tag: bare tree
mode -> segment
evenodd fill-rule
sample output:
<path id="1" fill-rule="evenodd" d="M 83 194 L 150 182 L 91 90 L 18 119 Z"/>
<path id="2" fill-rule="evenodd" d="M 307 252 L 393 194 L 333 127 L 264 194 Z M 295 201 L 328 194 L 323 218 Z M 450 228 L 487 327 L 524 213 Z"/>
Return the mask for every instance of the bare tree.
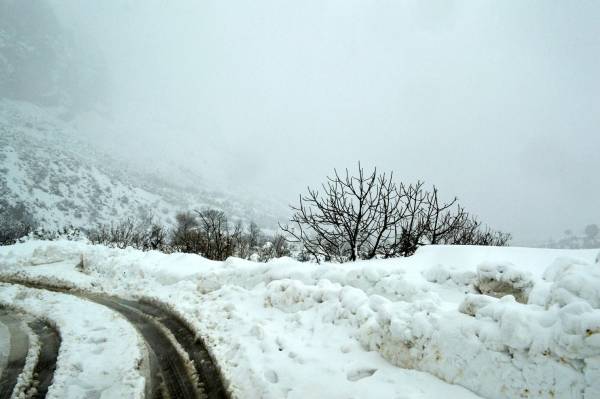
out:
<path id="1" fill-rule="evenodd" d="M 13 205 L 9 204 L 7 201 L 0 199 L 0 245 L 11 245 L 15 243 L 22 237 L 26 236 L 34 230 L 34 225 L 33 218 L 29 213 L 23 204 Z"/>
<path id="2" fill-rule="evenodd" d="M 428 194 L 425 209 L 425 233 L 430 244 L 437 244 L 441 242 L 446 235 L 459 227 L 465 214 L 464 210 L 457 204 L 456 209 L 453 213 L 453 206 L 458 202 L 455 196 L 450 202 L 444 203 L 440 203 L 438 196 L 438 189 L 434 185 L 432 192 Z"/>
<path id="3" fill-rule="evenodd" d="M 503 246 L 507 245 L 511 238 L 510 234 L 495 230 L 485 225 L 474 216 L 462 211 L 461 217 L 456 224 L 455 228 L 446 234 L 440 243 L 452 245 L 471 245 L 494 246 Z"/>
<path id="4" fill-rule="evenodd" d="M 200 254 L 212 260 L 224 260 L 231 256 L 237 256 L 246 259 L 251 259 L 253 254 L 257 254 L 259 259 L 269 259 L 290 254 L 287 243 L 279 234 L 270 241 L 273 248 L 263 251 L 263 245 L 265 239 L 261 230 L 256 223 L 251 222 L 246 230 L 243 224 L 239 219 L 235 224 L 230 223 L 226 215 L 223 211 L 215 209 L 194 210 L 194 213 L 181 213 L 176 216 L 177 226 L 173 232 L 172 247 L 177 250 Z"/>
<path id="5" fill-rule="evenodd" d="M 228 256 L 236 256 L 241 257 L 240 254 L 242 252 L 243 236 L 243 225 L 241 221 L 238 221 L 233 227 L 227 238 L 228 243 L 227 246 Z"/>
<path id="6" fill-rule="evenodd" d="M 359 162 L 357 175 L 351 177 L 347 169 L 342 176 L 335 169 L 333 177 L 328 177 L 326 183 L 321 186 L 321 192 L 309 187 L 307 195 L 300 195 L 298 206 L 290 206 L 294 212 L 290 221 L 292 225 L 279 225 L 291 242 L 301 243 L 303 253 L 307 253 L 317 260 L 354 261 L 358 259 L 369 259 L 377 257 L 411 256 L 421 245 L 434 244 L 456 244 L 507 245 L 510 235 L 482 227 L 481 222 L 469 215 L 458 205 L 456 197 L 447 202 L 441 201 L 436 186 L 430 193 L 424 189 L 424 183 L 419 181 L 415 184 L 394 184 L 392 173 L 377 175 L 377 169 L 366 175 Z"/>
<path id="7" fill-rule="evenodd" d="M 286 256 L 290 256 L 291 253 L 289 247 L 288 243 L 284 236 L 278 233 L 276 233 L 273 237 L 270 242 L 272 242 L 274 251 L 274 257 L 278 258 Z"/>
<path id="8" fill-rule="evenodd" d="M 197 229 L 198 227 L 198 220 L 191 212 L 181 212 L 176 215 L 176 225 L 173 231 L 172 236 L 171 243 L 174 249 L 180 251 L 188 253 L 199 253 L 201 246 L 201 239 Z"/>
<path id="9" fill-rule="evenodd" d="M 295 212 L 291 219 L 292 227 L 279 225 L 283 231 L 292 237 L 292 241 L 301 243 L 304 249 L 318 261 L 322 258 L 326 260 L 334 259 L 341 262 L 347 260 L 354 261 L 360 258 L 371 258 L 377 255 L 380 247 L 390 238 L 392 227 L 398 224 L 401 217 L 398 212 L 401 196 L 391 178 L 383 174 L 378 176 L 376 168 L 371 174 L 366 174 L 359 163 L 357 176 L 351 176 L 347 168 L 343 176 L 334 169 L 334 177 L 327 177 L 327 182 L 321 186 L 323 194 L 309 187 L 308 194 L 300 197 L 299 205 L 291 207 Z"/>
<path id="10" fill-rule="evenodd" d="M 598 238 L 600 232 L 600 228 L 595 224 L 590 224 L 585 227 L 584 232 L 585 236 L 583 238 L 583 248 L 596 248 L 600 246 L 600 241 Z"/>
<path id="11" fill-rule="evenodd" d="M 167 230 L 162 226 L 156 223 L 153 223 L 148 234 L 146 242 L 147 242 L 147 248 L 153 250 L 158 250 L 166 252 L 168 248 L 167 235 Z"/>
<path id="12" fill-rule="evenodd" d="M 247 240 L 248 247 L 249 247 L 250 255 L 259 251 L 259 248 L 262 234 L 260 229 L 255 222 L 250 222 L 248 227 Z"/>
<path id="13" fill-rule="evenodd" d="M 384 243 L 382 247 L 382 253 L 385 258 L 399 256 L 408 256 L 413 254 L 419 246 L 424 244 L 423 239 L 427 227 L 426 222 L 426 216 L 423 210 L 424 204 L 427 203 L 429 196 L 423 189 L 424 183 L 419 180 L 417 183 L 408 185 L 402 184 L 397 189 L 399 200 L 396 210 L 396 223 L 392 226 L 393 232 L 388 239 Z"/>
<path id="14" fill-rule="evenodd" d="M 218 260 L 224 260 L 233 253 L 231 246 L 231 240 L 229 234 L 229 222 L 224 212 L 219 210 L 211 209 L 206 209 L 201 211 L 194 211 L 198 214 L 199 224 L 198 229 L 203 239 L 202 244 L 201 253 L 209 259 Z"/>
<path id="15" fill-rule="evenodd" d="M 595 224 L 590 224 L 586 226 L 584 230 L 585 236 L 591 240 L 595 240 L 597 236 L 598 236 L 600 232 L 600 228 Z"/>
<path id="16" fill-rule="evenodd" d="M 127 247 L 131 247 L 145 251 L 150 250 L 160 250 L 164 252 L 170 251 L 167 239 L 167 232 L 165 228 L 157 223 L 153 223 L 151 220 L 137 221 L 132 218 L 128 218 L 120 222 L 108 225 L 100 225 L 88 232 L 88 238 L 94 244 L 100 244 L 123 249 Z M 53 232 L 57 237 L 61 235 L 61 232 Z M 175 234 L 180 234 L 176 228 Z"/>
<path id="17" fill-rule="evenodd" d="M 21 221 L 14 223 L 6 224 L 2 221 L 0 221 L 0 245 L 10 245 L 14 244 L 21 238 L 26 236 L 33 231 L 32 226 L 26 223 Z"/>
<path id="18" fill-rule="evenodd" d="M 277 258 L 290 255 L 289 247 L 286 239 L 281 234 L 277 233 L 274 236 L 266 238 L 265 242 L 260 249 L 259 254 L 259 260 L 262 262 L 266 262 L 273 258 Z"/>

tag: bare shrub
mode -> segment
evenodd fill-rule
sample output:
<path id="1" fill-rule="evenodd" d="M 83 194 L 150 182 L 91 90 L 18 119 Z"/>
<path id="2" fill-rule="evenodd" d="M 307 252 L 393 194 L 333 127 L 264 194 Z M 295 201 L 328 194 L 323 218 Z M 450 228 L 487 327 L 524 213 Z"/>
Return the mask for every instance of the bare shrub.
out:
<path id="1" fill-rule="evenodd" d="M 299 196 L 299 205 L 290 207 L 294 211 L 289 224 L 279 225 L 290 241 L 302 245 L 302 250 L 317 260 L 352 261 L 377 257 L 411 256 L 421 245 L 439 244 L 507 245 L 510 235 L 482 227 L 481 223 L 458 205 L 456 197 L 447 202 L 441 201 L 436 186 L 430 191 L 424 190 L 424 183 L 419 181 L 415 184 L 394 183 L 392 174 L 378 174 L 376 169 L 366 174 L 359 162 L 357 174 L 353 177 L 347 169 L 341 176 L 335 169 L 333 177 L 329 177 L 319 190 L 308 188 L 307 194 Z"/>
<path id="2" fill-rule="evenodd" d="M 33 218 L 23 205 L 11 205 L 1 200 L 0 205 L 0 245 L 11 245 L 17 242 L 21 238 L 26 236 L 32 232 L 34 228 Z"/>
<path id="3" fill-rule="evenodd" d="M 29 237 L 40 240 L 56 240 L 60 239 L 73 240 L 78 240 L 84 237 L 84 235 L 80 229 L 76 227 L 72 226 L 65 226 L 65 227 L 55 230 L 40 228 L 33 230 L 29 235 Z"/>
<path id="4" fill-rule="evenodd" d="M 267 238 L 261 249 L 258 251 L 259 257 L 259 261 L 266 262 L 272 259 L 291 255 L 288 243 L 283 235 L 279 234 L 275 234 L 273 237 Z"/>
<path id="5" fill-rule="evenodd" d="M 230 233 L 230 228 L 228 220 L 224 212 L 213 209 L 207 209 L 200 211 L 196 211 L 199 223 L 197 228 L 201 238 L 201 253 L 209 259 L 218 260 L 223 260 L 234 254 L 234 238 Z"/>
<path id="6" fill-rule="evenodd" d="M 251 240 L 243 231 L 243 226 L 241 222 L 232 225 L 223 211 L 212 209 L 205 209 L 200 211 L 178 213 L 176 217 L 177 224 L 173 231 L 171 242 L 173 249 L 177 251 L 200 254 L 212 260 L 225 260 L 227 257 L 242 254 L 250 257 L 250 244 Z"/>
<path id="7" fill-rule="evenodd" d="M 326 183 L 322 185 L 322 193 L 309 187 L 308 194 L 300 197 L 299 206 L 290 206 L 295 212 L 291 219 L 292 226 L 280 225 L 281 229 L 295 240 L 303 245 L 304 249 L 316 259 L 343 261 L 374 257 L 378 252 L 379 247 L 393 236 L 393 228 L 398 227 L 401 216 L 398 212 L 401 196 L 392 179 L 384 174 L 378 175 L 376 169 L 367 176 L 359 165 L 358 176 L 351 176 L 347 170 L 341 177 L 336 170 L 333 177 L 328 177 Z"/>
<path id="8" fill-rule="evenodd" d="M 174 250 L 187 253 L 199 253 L 201 248 L 201 239 L 198 230 L 198 222 L 194 214 L 187 212 L 181 212 L 176 214 L 176 225 L 172 233 L 171 243 Z"/>
<path id="9" fill-rule="evenodd" d="M 165 228 L 156 223 L 138 222 L 131 218 L 128 218 L 118 223 L 107 225 L 101 225 L 94 229 L 88 232 L 88 238 L 92 244 L 99 244 L 122 249 L 129 247 L 145 251 L 152 250 L 159 250 L 168 253 L 170 249 L 167 240 L 167 232 Z"/>

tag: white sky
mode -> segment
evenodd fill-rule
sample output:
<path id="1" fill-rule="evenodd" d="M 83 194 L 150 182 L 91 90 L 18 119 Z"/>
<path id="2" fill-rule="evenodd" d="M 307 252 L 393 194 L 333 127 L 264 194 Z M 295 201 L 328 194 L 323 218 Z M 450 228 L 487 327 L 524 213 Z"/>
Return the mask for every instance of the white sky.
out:
<path id="1" fill-rule="evenodd" d="M 152 153 L 195 168 L 229 186 L 246 187 L 290 203 L 306 185 L 317 186 L 333 168 L 353 167 L 357 161 L 394 171 L 398 179 L 436 184 L 448 196 L 457 195 L 464 205 L 491 225 L 513 233 L 518 244 L 559 236 L 565 228 L 581 228 L 588 223 L 600 223 L 600 130 L 600 1 L 360 1 L 356 0 L 314 1 L 251 0 L 245 1 L 102 1 L 52 0 L 62 20 L 77 34 L 85 35 L 102 52 L 111 77 L 109 105 L 114 119 L 130 127 L 114 140 L 124 146 L 142 139 Z"/>

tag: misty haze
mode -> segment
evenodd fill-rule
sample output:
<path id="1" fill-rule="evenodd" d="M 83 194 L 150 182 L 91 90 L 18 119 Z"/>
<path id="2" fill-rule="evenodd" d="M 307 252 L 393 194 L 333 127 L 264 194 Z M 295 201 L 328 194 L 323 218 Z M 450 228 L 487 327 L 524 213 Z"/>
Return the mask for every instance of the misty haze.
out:
<path id="1" fill-rule="evenodd" d="M 600 398 L 600 74 L 600 3 L 592 1 L 341 1 L 0 0 L 0 398 L 495 398 Z"/>

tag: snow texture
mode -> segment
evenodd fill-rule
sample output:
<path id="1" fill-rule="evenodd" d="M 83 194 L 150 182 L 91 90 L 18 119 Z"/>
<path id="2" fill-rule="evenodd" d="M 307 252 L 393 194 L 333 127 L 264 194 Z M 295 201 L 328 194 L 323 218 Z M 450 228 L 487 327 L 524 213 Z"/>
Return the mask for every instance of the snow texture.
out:
<path id="1" fill-rule="evenodd" d="M 54 323 L 58 329 L 62 340 L 53 382 L 48 391 L 47 398 L 144 398 L 145 379 L 140 368 L 144 355 L 143 344 L 135 329 L 118 314 L 102 306 L 69 295 L 5 284 L 0 284 L 0 304 L 14 307 L 38 317 L 43 317 Z M 27 365 L 33 367 L 33 363 L 28 360 Z"/>
<path id="2" fill-rule="evenodd" d="M 0 249 L 0 274 L 122 295 L 145 297 L 161 301 L 178 313 L 204 338 L 221 367 L 235 397 L 293 398 L 306 397 L 356 398 L 373 397 L 437 398 L 442 396 L 460 398 L 476 397 L 497 398 L 532 397 L 555 398 L 600 398 L 600 273 L 597 250 L 549 250 L 545 249 L 431 246 L 422 248 L 410 258 L 316 265 L 284 258 L 261 264 L 233 258 L 218 263 L 193 255 L 109 249 L 80 242 L 46 242 L 32 241 Z M 83 267 L 75 268 L 83 256 Z"/>
<path id="3" fill-rule="evenodd" d="M 26 359 L 25 365 L 21 373 L 18 377 L 17 382 L 13 390 L 11 398 L 18 399 L 24 399 L 30 397 L 28 390 L 30 383 L 34 377 L 34 369 L 39 357 L 41 347 L 37 336 L 25 322 L 21 322 L 23 330 L 27 333 L 29 346 Z"/>
<path id="4" fill-rule="evenodd" d="M 265 199 L 258 201 L 247 200 L 238 193 L 214 190 L 214 186 L 206 183 L 203 178 L 188 170 L 183 171 L 156 159 L 144 167 L 131 163 L 129 154 L 124 154 L 117 159 L 111 153 L 115 151 L 100 150 L 82 135 L 86 130 L 61 118 L 61 108 L 38 107 L 30 103 L 0 99 L 0 205 L 5 207 L 12 206 L 23 206 L 28 218 L 40 227 L 48 229 L 61 229 L 70 225 L 87 229 L 128 218 L 145 221 L 151 217 L 156 222 L 168 225 L 173 223 L 177 211 L 208 207 L 221 209 L 234 219 L 253 220 L 266 227 L 276 226 L 276 218 L 271 209 L 283 210 L 272 201 Z M 127 128 L 113 128 L 107 120 L 98 117 L 93 124 L 97 126 L 97 137 L 105 137 L 109 131 L 113 137 L 121 137 Z"/>

